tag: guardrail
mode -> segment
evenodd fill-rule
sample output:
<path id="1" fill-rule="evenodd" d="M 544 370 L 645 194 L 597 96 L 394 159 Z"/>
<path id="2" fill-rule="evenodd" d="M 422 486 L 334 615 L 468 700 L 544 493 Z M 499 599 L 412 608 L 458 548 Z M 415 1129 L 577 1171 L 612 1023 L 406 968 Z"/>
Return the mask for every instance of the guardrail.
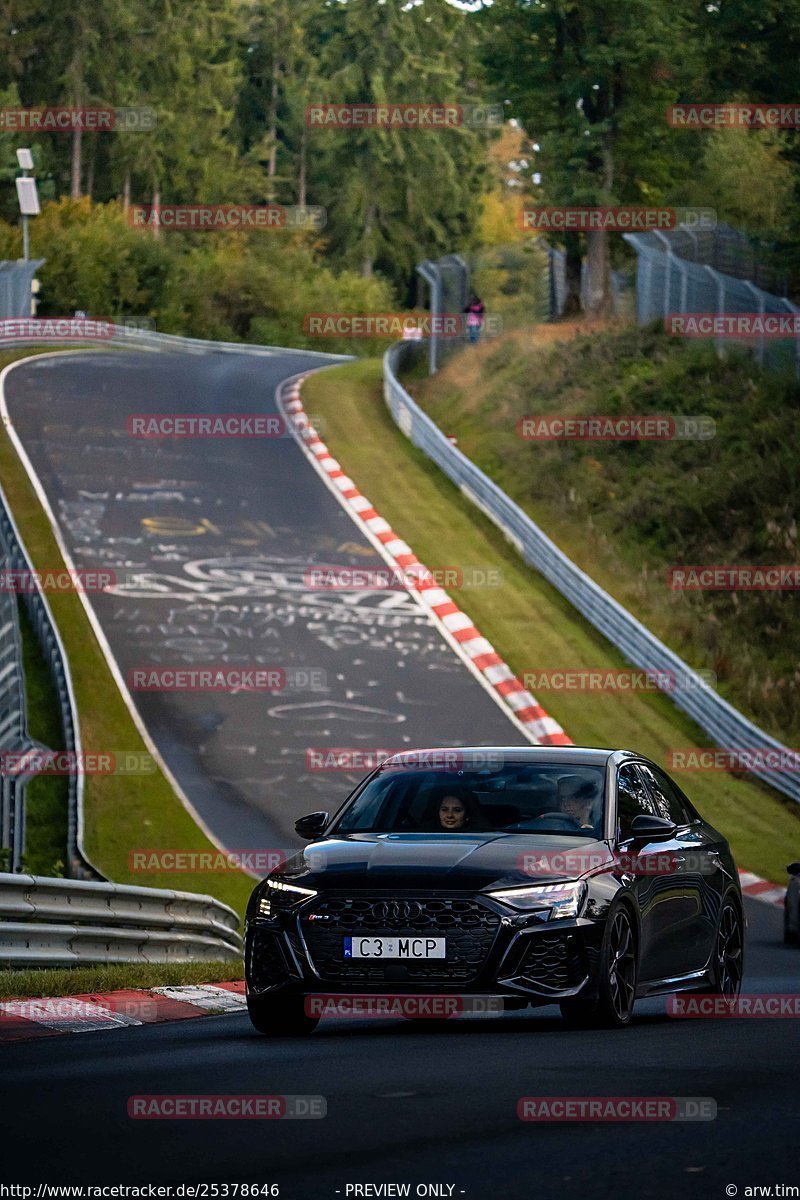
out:
<path id="1" fill-rule="evenodd" d="M 36 589 L 23 589 L 22 598 L 55 688 L 59 705 L 64 744 L 57 749 L 69 752 L 77 762 L 82 751 L 77 709 L 68 660 L 46 596 L 37 583 Z M 67 845 L 65 849 L 69 874 L 75 877 L 99 880 L 103 878 L 87 857 L 83 847 L 83 807 L 84 777 L 80 771 L 68 775 Z M 35 572 L 3 491 L 0 486 L 0 543 L 5 549 L 6 567 L 11 570 L 25 572 L 27 578 L 36 579 Z M 21 815 L 17 825 L 20 854 L 23 846 L 24 819 Z"/>
<path id="2" fill-rule="evenodd" d="M 270 355 L 295 353 L 328 361 L 350 361 L 353 356 L 335 354 L 314 350 L 197 339 L 162 333 L 88 317 L 69 319 L 41 317 L 4 322 L 5 330 L 0 326 L 0 346 L 7 348 L 40 345 L 98 345 L 157 350 L 202 353 L 216 352 Z M 39 333 L 48 321 L 61 332 Z M 37 330 L 28 337 L 24 335 L 26 324 Z"/>
<path id="3" fill-rule="evenodd" d="M 243 953 L 237 913 L 226 905 L 206 895 L 101 882 L 54 879 L 7 873 L 0 874 L 0 965 L 69 965 L 83 963 L 167 962 L 238 958 Z"/>
<path id="4" fill-rule="evenodd" d="M 399 368 L 420 352 L 421 343 L 397 343 L 384 356 L 384 397 L 392 416 L 402 433 L 428 456 L 497 527 L 517 549 L 524 560 L 542 574 L 564 597 L 634 665 L 641 670 L 653 672 L 656 678 L 680 678 L 684 686 L 666 694 L 706 732 L 716 745 L 727 749 L 791 753 L 783 744 L 763 731 L 708 686 L 707 682 L 569 559 L 516 503 L 454 445 L 409 395 L 398 379 Z M 753 767 L 750 772 L 772 787 L 800 803 L 800 774 Z"/>
<path id="5" fill-rule="evenodd" d="M 0 590 L 0 753 L 25 751 L 33 747 L 27 731 L 25 683 L 16 596 L 10 592 Z M 25 835 L 25 790 L 26 778 L 0 772 L 0 848 L 8 862 L 4 865 L 17 871 L 23 854 Z M 0 520 L 0 569 L 4 569 L 8 564 L 2 524 Z"/>

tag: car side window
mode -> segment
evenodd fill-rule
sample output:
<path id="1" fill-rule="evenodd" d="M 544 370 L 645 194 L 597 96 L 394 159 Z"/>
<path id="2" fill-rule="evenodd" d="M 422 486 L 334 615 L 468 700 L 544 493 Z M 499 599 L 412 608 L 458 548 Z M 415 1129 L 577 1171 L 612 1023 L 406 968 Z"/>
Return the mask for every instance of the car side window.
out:
<path id="1" fill-rule="evenodd" d="M 678 827 L 689 824 L 691 819 L 679 791 L 666 774 L 657 767 L 651 768 L 645 765 L 641 765 L 640 770 L 647 784 L 655 803 L 658 815 L 670 820 Z"/>
<path id="2" fill-rule="evenodd" d="M 619 840 L 625 840 L 631 836 L 631 825 L 635 817 L 641 815 L 659 815 L 646 787 L 633 764 L 626 764 L 619 769 L 617 777 L 617 819 Z"/>

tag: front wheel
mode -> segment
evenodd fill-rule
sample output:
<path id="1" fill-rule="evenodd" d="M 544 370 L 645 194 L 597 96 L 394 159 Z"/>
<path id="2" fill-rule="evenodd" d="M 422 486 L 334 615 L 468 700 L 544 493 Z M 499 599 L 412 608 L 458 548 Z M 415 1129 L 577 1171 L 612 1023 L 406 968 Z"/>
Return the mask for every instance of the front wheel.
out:
<path id="1" fill-rule="evenodd" d="M 294 1037 L 305 1036 L 313 1032 L 320 1018 L 307 1015 L 304 1008 L 304 997 L 294 994 L 247 995 L 248 1013 L 253 1026 L 261 1034 L 278 1037 Z"/>
<path id="2" fill-rule="evenodd" d="M 783 933 L 783 940 L 786 945 L 796 945 L 800 939 L 800 934 L 791 928 L 789 909 L 787 904 L 784 908 Z"/>
<path id="3" fill-rule="evenodd" d="M 631 1023 L 635 1001 L 638 972 L 638 960 L 633 920 L 626 907 L 620 904 L 610 915 L 604 932 L 598 969 L 598 989 L 596 997 L 586 1001 L 580 997 L 563 1000 L 560 1005 L 562 1015 L 568 1024 L 579 1027 L 597 1027 L 624 1028 Z"/>

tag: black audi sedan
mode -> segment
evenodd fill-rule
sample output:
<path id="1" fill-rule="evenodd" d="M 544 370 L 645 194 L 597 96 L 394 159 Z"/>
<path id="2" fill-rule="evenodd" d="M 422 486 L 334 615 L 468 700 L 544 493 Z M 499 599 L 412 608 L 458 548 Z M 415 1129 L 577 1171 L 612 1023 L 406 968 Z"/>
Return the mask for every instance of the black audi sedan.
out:
<path id="1" fill-rule="evenodd" d="M 699 815 L 682 790 L 658 765 L 633 752 L 591 748 L 483 748 L 417 751 L 390 757 L 357 786 L 333 816 L 319 811 L 297 821 L 296 830 L 311 843 L 257 885 L 248 906 L 245 943 L 247 1002 L 252 1023 L 262 1034 L 293 1035 L 311 1032 L 319 1019 L 309 999 L 320 996 L 480 996 L 501 999 L 508 1008 L 557 1004 L 569 1024 L 629 1025 L 637 997 L 692 991 L 734 996 L 740 989 L 743 967 L 743 907 L 737 870 L 725 839 Z"/>

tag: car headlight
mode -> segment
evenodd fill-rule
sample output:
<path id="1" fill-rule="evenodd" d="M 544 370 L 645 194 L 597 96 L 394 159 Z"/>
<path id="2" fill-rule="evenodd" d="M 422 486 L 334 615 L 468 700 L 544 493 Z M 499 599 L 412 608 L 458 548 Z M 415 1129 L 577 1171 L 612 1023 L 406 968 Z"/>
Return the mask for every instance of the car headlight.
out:
<path id="1" fill-rule="evenodd" d="M 576 918 L 582 906 L 586 891 L 586 884 L 582 882 L 571 882 L 559 884 L 531 886 L 494 891 L 488 893 L 492 898 L 520 911 L 549 908 L 551 918 Z"/>
<path id="2" fill-rule="evenodd" d="M 286 883 L 280 880 L 269 878 L 266 882 L 266 889 L 259 898 L 258 907 L 259 915 L 269 917 L 274 915 L 275 910 L 290 908 L 304 900 L 317 894 L 315 890 Z"/>

